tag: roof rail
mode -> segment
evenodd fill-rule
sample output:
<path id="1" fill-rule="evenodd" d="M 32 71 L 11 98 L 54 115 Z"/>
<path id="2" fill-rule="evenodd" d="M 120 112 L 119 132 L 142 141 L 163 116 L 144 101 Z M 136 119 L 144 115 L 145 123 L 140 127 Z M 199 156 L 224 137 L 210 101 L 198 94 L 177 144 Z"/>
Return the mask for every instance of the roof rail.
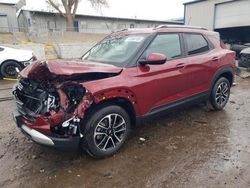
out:
<path id="1" fill-rule="evenodd" d="M 207 30 L 207 29 L 202 27 L 198 27 L 186 25 L 159 25 L 155 27 L 154 30 L 160 29 L 163 28 L 181 28 L 196 29 Z"/>

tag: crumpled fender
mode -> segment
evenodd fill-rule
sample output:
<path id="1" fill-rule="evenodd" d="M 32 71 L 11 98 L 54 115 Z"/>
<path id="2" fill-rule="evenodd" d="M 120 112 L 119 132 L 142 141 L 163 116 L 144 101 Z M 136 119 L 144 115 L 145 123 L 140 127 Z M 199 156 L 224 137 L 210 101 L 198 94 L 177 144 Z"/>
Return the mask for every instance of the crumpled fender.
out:
<path id="1" fill-rule="evenodd" d="M 111 99 L 118 98 L 122 98 L 127 100 L 130 101 L 130 102 L 134 108 L 135 112 L 138 113 L 139 111 L 139 109 L 137 103 L 136 97 L 133 92 L 128 89 L 124 88 L 120 88 L 107 90 L 102 91 L 94 94 L 86 88 L 86 92 L 81 101 L 78 105 L 74 111 L 72 115 L 76 116 L 80 118 L 84 118 L 85 112 L 86 110 L 90 108 L 93 103 L 98 104 L 101 102 Z M 61 103 L 61 107 L 65 109 L 68 105 L 68 101 L 67 96 L 63 93 L 65 92 L 61 91 L 58 87 L 58 95 L 59 93 Z"/>
<path id="2" fill-rule="evenodd" d="M 126 99 L 131 102 L 132 106 L 133 106 L 136 113 L 140 112 L 139 111 L 139 108 L 137 104 L 137 100 L 135 94 L 131 91 L 129 89 L 123 88 L 116 88 L 118 89 L 105 90 L 101 92 L 94 94 L 94 102 L 97 104 L 101 102 L 109 99 L 118 98 L 122 98 Z"/>
<path id="3" fill-rule="evenodd" d="M 81 101 L 80 101 L 72 114 L 72 116 L 76 116 L 83 119 L 85 111 L 90 107 L 93 102 L 93 95 L 82 85 L 86 90 L 86 91 Z M 69 100 L 67 96 L 62 89 L 65 83 L 61 84 L 58 84 L 56 87 L 60 100 L 60 105 L 62 110 L 65 111 L 69 106 Z M 71 82 L 69 83 L 76 84 L 80 84 L 76 82 Z"/>
<path id="4" fill-rule="evenodd" d="M 73 114 L 76 116 L 80 117 L 78 118 L 83 118 L 86 110 L 92 105 L 93 101 L 93 96 L 86 88 L 86 92 L 80 103 L 78 105 Z"/>
<path id="5" fill-rule="evenodd" d="M 83 119 L 86 110 L 90 108 L 93 103 L 98 104 L 101 102 L 111 99 L 118 98 L 122 98 L 127 100 L 131 102 L 132 106 L 133 106 L 136 113 L 140 112 L 139 111 L 137 103 L 136 97 L 134 94 L 134 93 L 127 89 L 122 88 L 118 89 L 120 88 L 117 89 L 107 90 L 93 94 L 88 90 L 86 88 L 86 93 L 76 109 L 75 108 L 74 115 L 77 116 Z"/>

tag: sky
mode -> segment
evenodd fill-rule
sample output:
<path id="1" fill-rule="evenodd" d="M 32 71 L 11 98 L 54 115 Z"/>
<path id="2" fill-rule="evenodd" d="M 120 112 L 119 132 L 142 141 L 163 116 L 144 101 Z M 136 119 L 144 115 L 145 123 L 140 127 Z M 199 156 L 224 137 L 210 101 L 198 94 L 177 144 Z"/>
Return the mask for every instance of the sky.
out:
<path id="1" fill-rule="evenodd" d="M 78 8 L 77 13 L 87 15 L 96 15 L 113 17 L 132 18 L 142 19 L 157 20 L 168 20 L 176 18 L 182 18 L 184 14 L 184 8 L 183 3 L 192 0 L 108 0 L 109 8 L 103 8 L 99 10 L 92 8 L 88 0 L 82 0 Z M 25 8 L 39 10 L 47 10 L 48 6 L 44 0 L 26 0 L 26 4 L 27 4 Z M 61 0 L 54 0 L 59 1 Z"/>

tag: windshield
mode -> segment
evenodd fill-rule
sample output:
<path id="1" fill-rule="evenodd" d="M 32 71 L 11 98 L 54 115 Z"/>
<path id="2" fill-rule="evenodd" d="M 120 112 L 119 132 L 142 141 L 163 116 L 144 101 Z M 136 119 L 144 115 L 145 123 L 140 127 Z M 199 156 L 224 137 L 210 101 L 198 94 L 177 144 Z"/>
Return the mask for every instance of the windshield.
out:
<path id="1" fill-rule="evenodd" d="M 131 57 L 132 57 L 144 41 L 148 35 L 142 34 L 139 34 L 135 35 L 126 35 L 112 36 L 105 39 L 92 48 L 90 51 L 83 56 L 83 60 L 96 61 L 117 66 L 122 67 L 126 66 L 126 61 Z"/>

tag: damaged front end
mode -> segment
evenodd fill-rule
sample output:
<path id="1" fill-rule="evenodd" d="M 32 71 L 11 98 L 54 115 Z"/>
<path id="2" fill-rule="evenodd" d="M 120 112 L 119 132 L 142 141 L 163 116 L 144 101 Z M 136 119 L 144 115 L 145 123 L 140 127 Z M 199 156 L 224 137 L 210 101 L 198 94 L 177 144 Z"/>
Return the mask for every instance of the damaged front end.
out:
<path id="1" fill-rule="evenodd" d="M 81 135 L 80 124 L 83 118 L 85 110 L 90 107 L 92 100 L 91 95 L 81 84 L 69 81 L 62 84 L 50 84 L 40 83 L 26 79 L 20 81 L 15 87 L 13 93 L 16 99 L 17 109 L 15 116 L 16 121 L 19 127 L 35 141 L 41 144 L 64 148 L 68 146 L 69 149 L 73 146 L 78 146 Z M 83 104 L 80 109 L 79 104 Z"/>
<path id="2" fill-rule="evenodd" d="M 54 74 L 50 69 L 47 63 L 38 63 L 24 70 L 20 79 L 13 89 L 13 94 L 16 100 L 17 108 L 14 114 L 14 118 L 19 128 L 29 137 L 34 141 L 40 144 L 63 149 L 74 149 L 78 148 L 80 140 L 82 136 L 81 127 L 86 110 L 90 107 L 93 102 L 93 95 L 82 85 L 86 79 L 86 76 L 79 74 L 73 75 Z M 97 78 L 101 78 L 101 76 L 96 76 Z M 89 76 L 87 76 L 89 81 Z"/>

